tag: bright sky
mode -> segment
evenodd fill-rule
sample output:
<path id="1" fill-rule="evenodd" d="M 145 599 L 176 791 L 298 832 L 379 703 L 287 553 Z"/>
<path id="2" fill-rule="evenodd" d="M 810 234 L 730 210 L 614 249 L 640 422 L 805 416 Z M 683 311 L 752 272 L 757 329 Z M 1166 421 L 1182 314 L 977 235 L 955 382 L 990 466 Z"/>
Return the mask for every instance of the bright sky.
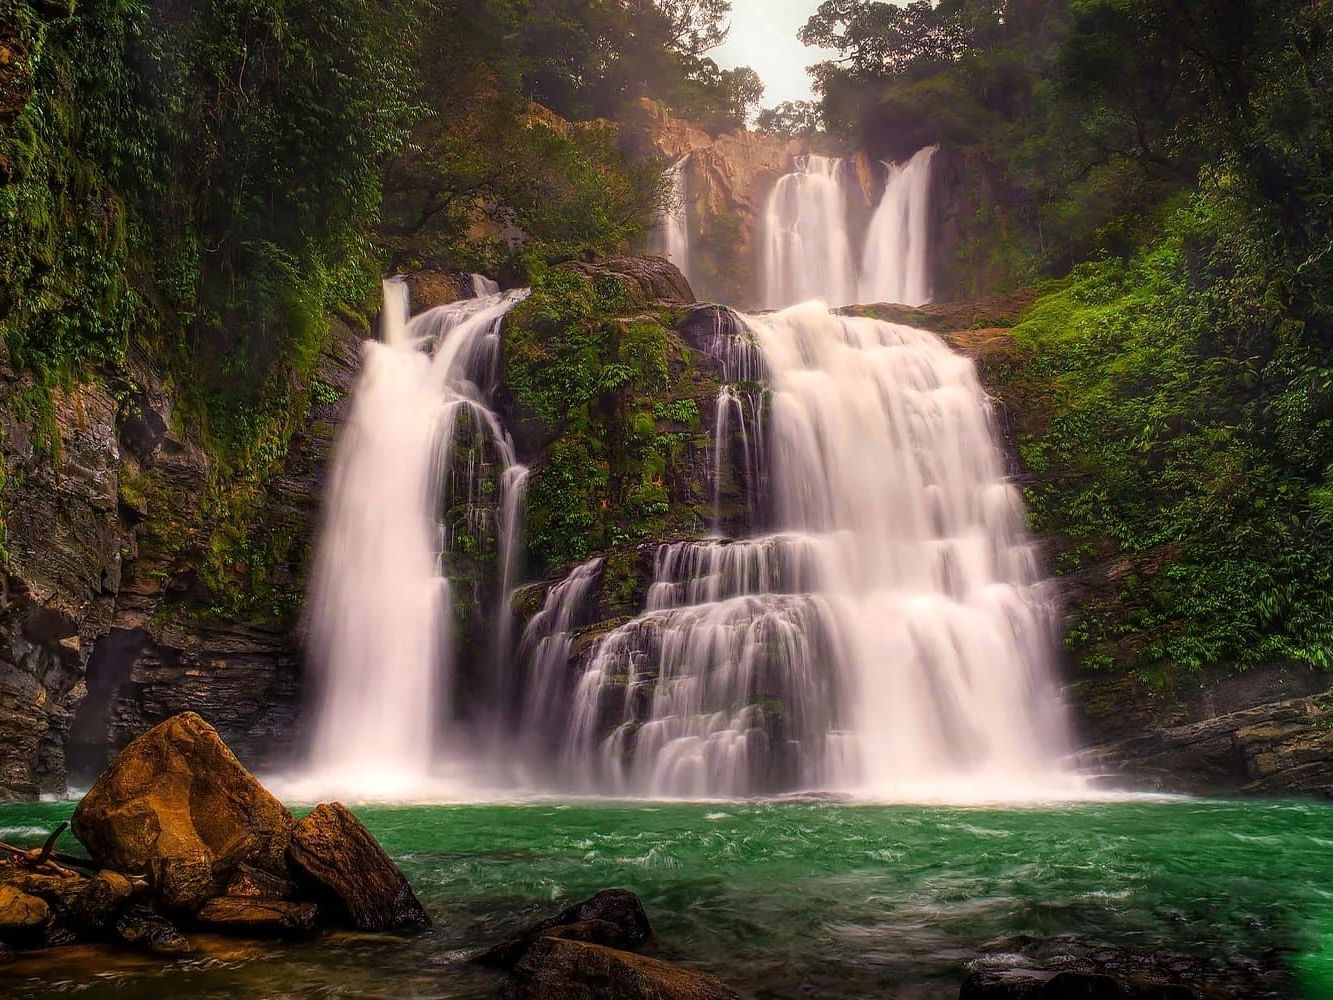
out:
<path id="1" fill-rule="evenodd" d="M 762 106 L 771 107 L 785 100 L 807 100 L 812 98 L 811 81 L 804 68 L 825 58 L 823 50 L 804 47 L 796 37 L 796 33 L 819 6 L 820 0 L 732 0 L 731 32 L 724 45 L 709 54 L 723 69 L 749 64 L 759 74 L 766 86 Z"/>

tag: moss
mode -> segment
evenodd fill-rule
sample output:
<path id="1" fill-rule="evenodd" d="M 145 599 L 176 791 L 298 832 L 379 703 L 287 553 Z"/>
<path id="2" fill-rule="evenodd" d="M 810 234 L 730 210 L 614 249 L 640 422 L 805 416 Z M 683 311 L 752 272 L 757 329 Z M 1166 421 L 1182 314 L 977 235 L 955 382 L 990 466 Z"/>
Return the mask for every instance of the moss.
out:
<path id="1" fill-rule="evenodd" d="M 699 385 L 692 357 L 664 322 L 669 316 L 643 313 L 644 303 L 612 276 L 591 277 L 574 267 L 559 267 L 541 274 L 528 300 L 509 315 L 503 332 L 506 386 L 514 402 L 519 424 L 545 453 L 536 465 L 528 499 L 530 563 L 538 573 L 548 573 L 597 551 L 667 534 L 673 510 L 673 489 L 680 493 L 692 527 L 699 526 L 688 503 L 689 463 L 702 423 L 695 396 L 717 388 Z"/>
<path id="2" fill-rule="evenodd" d="M 9 399 L 11 411 L 17 420 L 31 426 L 33 448 L 36 455 L 52 462 L 58 461 L 62 450 L 62 440 L 50 387 L 39 381 L 21 388 Z"/>

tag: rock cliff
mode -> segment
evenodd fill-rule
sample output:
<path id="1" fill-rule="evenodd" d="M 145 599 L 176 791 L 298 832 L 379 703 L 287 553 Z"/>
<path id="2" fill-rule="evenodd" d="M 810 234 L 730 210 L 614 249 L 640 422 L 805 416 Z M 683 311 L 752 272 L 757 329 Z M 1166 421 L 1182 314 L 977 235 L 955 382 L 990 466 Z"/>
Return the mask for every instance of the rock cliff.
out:
<path id="1" fill-rule="evenodd" d="M 662 104 L 644 98 L 637 117 L 627 129 L 628 139 L 638 152 L 674 161 L 688 155 L 686 207 L 690 220 L 691 244 L 691 280 L 700 298 L 743 307 L 753 306 L 758 303 L 761 226 L 765 203 L 777 179 L 791 170 L 794 157 L 811 151 L 803 141 L 747 131 L 725 133 L 714 137 L 685 121 L 673 117 Z"/>
<path id="2" fill-rule="evenodd" d="M 77 781 L 94 777 L 111 752 L 157 722 L 188 707 L 207 717 L 250 765 L 264 765 L 286 753 L 296 730 L 299 662 L 291 611 L 301 590 L 303 569 L 333 435 L 358 366 L 361 333 L 337 321 L 314 376 L 321 389 L 279 472 L 263 483 L 251 518 L 239 526 L 242 546 L 263 547 L 269 558 L 267 587 L 287 594 L 278 613 L 218 614 L 217 597 L 199 579 L 218 526 L 205 501 L 214 471 L 208 454 L 181 426 L 171 394 L 151 360 L 132 357 L 126 373 L 45 391 L 0 359 L 0 411 L 3 415 L 6 570 L 0 632 L 0 796 L 28 796 L 65 789 L 68 767 Z"/>

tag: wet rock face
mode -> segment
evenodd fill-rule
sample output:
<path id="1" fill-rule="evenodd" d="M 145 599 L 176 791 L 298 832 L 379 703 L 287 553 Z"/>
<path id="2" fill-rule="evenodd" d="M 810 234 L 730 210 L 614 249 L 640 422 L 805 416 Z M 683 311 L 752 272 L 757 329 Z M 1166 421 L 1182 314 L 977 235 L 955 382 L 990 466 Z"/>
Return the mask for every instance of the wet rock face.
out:
<path id="1" fill-rule="evenodd" d="M 674 161 L 689 154 L 686 210 L 690 220 L 692 278 L 697 293 L 707 299 L 745 306 L 754 304 L 759 296 L 758 255 L 763 214 L 769 194 L 778 179 L 792 169 L 793 157 L 812 151 L 802 141 L 750 132 L 727 133 L 714 137 L 688 122 L 672 117 L 662 104 L 645 98 L 628 130 L 630 142 L 640 153 Z"/>
<path id="2" fill-rule="evenodd" d="M 546 937 L 535 942 L 502 985 L 500 995 L 507 1000 L 734 1000 L 740 995 L 716 978 L 659 960 L 599 945 L 570 940 Z"/>
<path id="3" fill-rule="evenodd" d="M 1081 765 L 1111 785 L 1200 794 L 1232 792 L 1333 796 L 1333 678 L 1318 669 L 1277 664 L 1232 676 L 1187 677 L 1176 691 L 1150 690 L 1129 677 L 1086 678 L 1071 686 L 1071 698 L 1089 749 L 1081 754 Z"/>
<path id="4" fill-rule="evenodd" d="M 294 822 L 285 808 L 244 768 L 213 729 L 197 715 L 188 712 L 160 724 L 131 743 L 86 794 L 73 815 L 73 830 L 98 865 L 114 870 L 148 873 L 159 897 L 172 910 L 193 910 L 220 890 L 218 882 L 242 861 L 268 871 L 285 872 L 283 857 Z"/>
<path id="5" fill-rule="evenodd" d="M 334 919 L 341 919 L 351 928 L 368 931 L 408 931 L 430 927 L 430 919 L 401 872 L 363 825 L 341 803 L 319 805 L 295 825 L 287 852 L 288 861 L 299 883 L 324 902 L 327 915 Z"/>

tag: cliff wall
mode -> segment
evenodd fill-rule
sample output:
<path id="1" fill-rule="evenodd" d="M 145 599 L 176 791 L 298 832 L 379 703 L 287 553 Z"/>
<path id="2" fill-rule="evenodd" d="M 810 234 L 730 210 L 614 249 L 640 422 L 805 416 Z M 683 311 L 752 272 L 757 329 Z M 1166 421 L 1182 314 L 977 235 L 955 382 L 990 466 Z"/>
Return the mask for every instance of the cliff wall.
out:
<path id="1" fill-rule="evenodd" d="M 226 525 L 207 499 L 216 493 L 215 470 L 206 449 L 182 429 L 171 392 L 149 359 L 133 358 L 126 373 L 46 391 L 0 362 L 6 560 L 0 622 L 0 797 L 64 791 L 68 774 L 76 781 L 95 775 L 111 752 L 160 720 L 187 708 L 205 715 L 252 766 L 272 763 L 291 749 L 296 733 L 300 662 L 295 626 L 306 561 L 333 436 L 359 363 L 361 332 L 337 321 L 314 374 L 319 388 L 278 472 L 261 485 L 251 516 Z M 251 591 L 243 602 L 236 593 L 220 594 L 203 582 L 203 565 L 222 551 L 227 559 L 264 563 L 262 583 L 254 565 L 229 566 L 234 586 Z M 224 549 L 220 531 L 241 536 Z"/>

